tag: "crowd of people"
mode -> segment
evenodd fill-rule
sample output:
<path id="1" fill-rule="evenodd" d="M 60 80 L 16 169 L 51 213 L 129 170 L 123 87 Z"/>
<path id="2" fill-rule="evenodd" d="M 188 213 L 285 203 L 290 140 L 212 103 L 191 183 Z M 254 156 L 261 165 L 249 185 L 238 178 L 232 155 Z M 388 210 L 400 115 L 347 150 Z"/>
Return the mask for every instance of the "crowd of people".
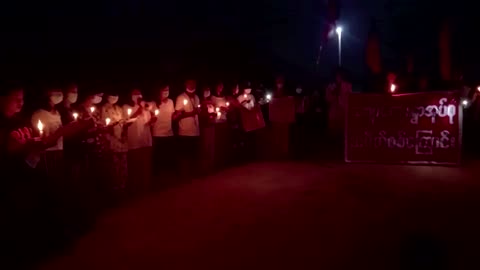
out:
<path id="1" fill-rule="evenodd" d="M 147 100 L 140 89 L 131 89 L 126 104 L 119 104 L 120 93 L 106 89 L 85 89 L 73 84 L 63 89 L 54 87 L 45 88 L 40 99 L 36 100 L 38 105 L 29 116 L 23 113 L 25 93 L 21 86 L 13 85 L 2 87 L 0 102 L 1 114 L 0 125 L 2 179 L 4 184 L 0 205 L 7 215 L 2 219 L 3 243 L 10 246 L 13 254 L 26 254 L 28 249 L 35 249 L 35 242 L 41 246 L 54 242 L 47 232 L 63 234 L 60 239 L 71 233 L 103 207 L 127 198 L 138 197 L 169 178 L 187 179 L 237 160 L 255 159 L 255 137 L 242 129 L 241 110 L 259 110 L 273 98 L 284 95 L 284 78 L 277 78 L 275 90 L 270 93 L 253 90 L 249 83 L 233 85 L 231 91 L 225 91 L 224 83 L 218 82 L 212 88 L 206 87 L 197 92 L 196 80 L 186 80 L 184 91 L 172 100 L 169 85 L 162 85 L 155 89 L 154 98 Z"/>
<path id="2" fill-rule="evenodd" d="M 257 142 L 260 134 L 245 129 L 242 120 L 242 111 L 260 110 L 271 132 L 266 135 L 273 146 L 270 150 L 281 151 L 283 146 L 292 145 L 295 151 L 312 149 L 313 142 L 322 138 L 322 130 L 328 130 L 328 143 L 342 145 L 345 114 L 348 94 L 352 92 L 352 84 L 347 81 L 343 72 L 339 69 L 332 83 L 326 85 L 325 91 L 314 90 L 307 95 L 300 85 L 287 92 L 284 78 L 278 76 L 273 89 L 268 90 L 246 83 L 242 85 L 234 84 L 227 90 L 222 82 L 198 90 L 196 80 L 186 80 L 180 94 L 173 98 L 168 84 L 158 86 L 150 99 L 145 98 L 141 89 L 132 88 L 123 104 L 119 104 L 121 94 L 109 88 L 83 88 L 73 84 L 63 88 L 47 87 L 30 115 L 23 114 L 25 89 L 14 84 L 1 87 L 0 105 L 1 111 L 0 130 L 2 178 L 4 186 L 1 190 L 0 205 L 6 214 L 2 222 L 3 233 L 1 242 L 9 244 L 14 255 L 25 253 L 26 246 L 35 250 L 34 240 L 41 246 L 54 242 L 46 231 L 64 235 L 73 234 L 106 205 L 144 194 L 155 186 L 174 179 L 188 179 L 232 163 L 256 159 L 260 146 Z M 423 91 L 428 88 L 424 78 L 414 80 L 407 76 L 399 79 L 391 72 L 380 80 L 371 81 L 370 89 L 378 88 L 382 92 L 411 92 L 409 88 Z M 269 123 L 269 102 L 273 99 L 292 95 L 295 101 L 295 121 L 294 125 Z M 282 133 L 289 133 L 286 141 L 282 141 Z"/>

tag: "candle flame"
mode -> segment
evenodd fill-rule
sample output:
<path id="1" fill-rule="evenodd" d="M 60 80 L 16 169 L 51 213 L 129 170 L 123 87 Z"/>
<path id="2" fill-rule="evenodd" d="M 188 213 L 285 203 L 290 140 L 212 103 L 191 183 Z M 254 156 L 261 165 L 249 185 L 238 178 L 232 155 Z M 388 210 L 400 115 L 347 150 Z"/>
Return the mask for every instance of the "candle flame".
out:
<path id="1" fill-rule="evenodd" d="M 216 111 L 217 113 L 220 112 L 220 108 L 218 107 L 216 107 Z"/>
<path id="2" fill-rule="evenodd" d="M 157 116 L 159 115 L 159 111 L 157 108 L 154 113 L 156 117 Z"/>
<path id="3" fill-rule="evenodd" d="M 229 107 L 230 103 L 229 105 L 229 102 L 226 102 L 226 106 Z"/>
<path id="4" fill-rule="evenodd" d="M 391 84 L 390 89 L 390 90 L 392 93 L 396 91 L 396 85 L 395 84 Z"/>
<path id="5" fill-rule="evenodd" d="M 107 126 L 110 124 L 111 120 L 110 118 L 106 118 L 105 121 Z"/>
<path id="6" fill-rule="evenodd" d="M 478 86 L 477 88 L 477 92 L 478 90 L 480 93 L 480 86 Z"/>
<path id="7" fill-rule="evenodd" d="M 247 94 L 244 94 L 244 98 L 246 99 L 247 98 Z"/>
<path id="8" fill-rule="evenodd" d="M 44 132 L 43 131 L 44 126 L 42 122 L 40 121 L 42 120 L 38 120 L 37 127 L 40 133 Z"/>
<path id="9" fill-rule="evenodd" d="M 95 111 L 95 107 L 94 106 L 90 107 L 91 114 L 92 113 Z"/>
<path id="10" fill-rule="evenodd" d="M 183 102 L 184 106 L 188 104 L 188 102 L 185 98 Z"/>
<path id="11" fill-rule="evenodd" d="M 130 108 L 128 108 L 127 111 L 128 116 L 130 116 L 132 112 L 132 109 Z"/>
<path id="12" fill-rule="evenodd" d="M 219 111 L 217 111 L 217 118 L 220 118 L 221 116 L 221 112 Z"/>
<path id="13" fill-rule="evenodd" d="M 267 93 L 266 98 L 268 101 L 271 100 L 272 96 L 271 94 L 268 94 Z"/>
<path id="14" fill-rule="evenodd" d="M 75 112 L 71 115 L 73 115 L 74 120 L 77 120 L 78 116 L 78 113 Z"/>

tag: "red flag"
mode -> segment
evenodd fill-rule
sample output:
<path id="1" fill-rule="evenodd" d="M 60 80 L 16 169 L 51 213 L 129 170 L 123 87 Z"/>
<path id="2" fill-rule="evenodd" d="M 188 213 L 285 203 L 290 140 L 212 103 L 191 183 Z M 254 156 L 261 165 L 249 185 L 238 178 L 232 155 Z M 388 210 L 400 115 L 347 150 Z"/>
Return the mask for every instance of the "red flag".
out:
<path id="1" fill-rule="evenodd" d="M 372 27 L 369 34 L 366 46 L 366 63 L 370 70 L 373 74 L 377 74 L 381 73 L 382 67 L 381 58 L 380 45 L 380 41 L 374 24 L 372 24 Z"/>
<path id="2" fill-rule="evenodd" d="M 440 75 L 443 80 L 447 81 L 451 79 L 451 49 L 450 45 L 451 31 L 449 22 L 444 22 L 441 28 L 439 38 L 439 50 L 440 54 L 439 57 Z"/>

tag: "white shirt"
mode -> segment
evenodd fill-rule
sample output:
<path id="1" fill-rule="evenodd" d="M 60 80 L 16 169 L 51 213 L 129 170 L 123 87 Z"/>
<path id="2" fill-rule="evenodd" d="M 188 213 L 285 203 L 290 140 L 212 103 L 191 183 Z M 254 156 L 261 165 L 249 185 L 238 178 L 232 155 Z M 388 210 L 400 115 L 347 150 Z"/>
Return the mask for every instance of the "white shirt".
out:
<path id="1" fill-rule="evenodd" d="M 200 132 L 199 125 L 198 115 L 193 116 L 184 118 L 179 121 L 179 136 L 200 136 Z M 186 93 L 182 93 L 177 97 L 176 101 L 175 110 L 178 111 L 192 112 L 194 109 L 198 108 L 200 101 L 197 95 L 194 95 L 194 98 L 190 98 Z M 188 102 L 184 105 L 185 100 Z"/>
<path id="2" fill-rule="evenodd" d="M 62 127 L 61 116 L 59 112 L 57 111 L 53 113 L 49 111 L 43 110 L 45 109 L 40 109 L 35 112 L 32 116 L 31 122 L 33 127 L 37 129 L 38 121 L 40 120 L 44 126 L 43 131 L 43 136 L 47 137 L 54 134 L 56 131 Z M 56 145 L 45 150 L 50 151 L 63 150 L 63 137 L 60 137 L 57 141 Z"/>
<path id="3" fill-rule="evenodd" d="M 174 105 L 172 99 L 167 99 L 167 102 L 162 102 L 157 106 L 154 107 L 159 110 L 159 114 L 157 115 L 157 119 L 152 129 L 154 137 L 168 137 L 174 135 L 172 127 L 172 116 L 175 111 Z"/>
<path id="4" fill-rule="evenodd" d="M 255 104 L 255 97 L 251 94 L 242 94 L 237 97 L 238 102 L 247 109 L 250 110 L 254 108 Z M 249 100 L 249 102 L 241 103 L 245 100 Z"/>
<path id="5" fill-rule="evenodd" d="M 128 128 L 128 149 L 131 150 L 138 149 L 144 147 L 152 147 L 152 139 L 150 126 L 146 124 L 150 121 L 151 117 L 151 111 L 144 109 L 142 113 L 136 117 L 136 119 Z M 132 106 L 128 105 L 124 105 L 124 114 L 127 115 L 128 109 L 132 109 L 132 116 L 136 112 L 139 107 L 138 105 Z"/>

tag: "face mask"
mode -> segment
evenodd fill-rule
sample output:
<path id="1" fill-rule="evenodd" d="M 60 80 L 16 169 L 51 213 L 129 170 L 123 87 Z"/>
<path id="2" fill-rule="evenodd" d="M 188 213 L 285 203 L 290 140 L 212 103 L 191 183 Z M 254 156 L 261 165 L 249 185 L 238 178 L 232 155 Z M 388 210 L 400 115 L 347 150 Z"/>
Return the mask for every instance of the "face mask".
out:
<path id="1" fill-rule="evenodd" d="M 169 91 L 163 91 L 161 95 L 163 99 L 164 98 L 168 98 L 169 96 Z"/>
<path id="2" fill-rule="evenodd" d="M 206 98 L 209 97 L 211 95 L 210 91 L 205 91 L 203 95 L 205 99 Z"/>
<path id="3" fill-rule="evenodd" d="M 246 94 L 250 94 L 251 93 L 251 89 L 245 89 L 244 92 Z"/>
<path id="4" fill-rule="evenodd" d="M 50 96 L 50 101 L 55 105 L 56 105 L 62 102 L 63 100 L 63 94 L 54 94 Z"/>
<path id="5" fill-rule="evenodd" d="M 78 98 L 78 93 L 67 93 L 67 100 L 71 103 L 76 103 Z"/>
<path id="6" fill-rule="evenodd" d="M 93 100 L 92 101 L 93 104 L 98 104 L 102 101 L 102 97 L 98 96 L 94 96 Z"/>
<path id="7" fill-rule="evenodd" d="M 301 89 L 303 88 L 297 88 L 296 91 L 297 94 L 301 94 L 303 90 Z"/>
<path id="8" fill-rule="evenodd" d="M 132 100 L 135 104 L 136 103 L 139 101 L 137 100 L 142 98 L 142 95 L 137 95 L 139 94 L 135 95 L 132 95 Z"/>
<path id="9" fill-rule="evenodd" d="M 188 89 L 187 87 L 186 91 L 189 93 L 193 93 L 197 90 L 195 89 Z"/>
<path id="10" fill-rule="evenodd" d="M 108 102 L 111 104 L 116 104 L 118 102 L 119 98 L 118 96 L 109 96 L 108 98 Z"/>

